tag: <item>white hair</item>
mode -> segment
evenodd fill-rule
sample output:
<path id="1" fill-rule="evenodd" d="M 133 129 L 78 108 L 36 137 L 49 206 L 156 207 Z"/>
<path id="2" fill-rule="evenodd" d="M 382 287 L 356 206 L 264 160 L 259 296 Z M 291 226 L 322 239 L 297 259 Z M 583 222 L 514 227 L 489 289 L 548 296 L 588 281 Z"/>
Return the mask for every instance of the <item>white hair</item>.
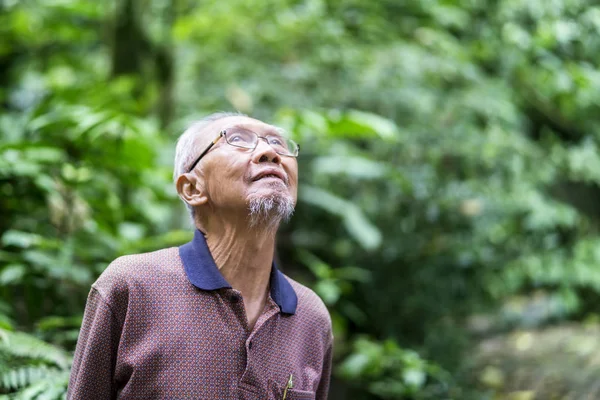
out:
<path id="1" fill-rule="evenodd" d="M 174 163 L 173 179 L 175 183 L 179 176 L 187 172 L 192 163 L 199 154 L 198 150 L 195 145 L 198 137 L 203 128 L 215 121 L 225 118 L 237 116 L 248 116 L 244 114 L 236 112 L 218 112 L 209 115 L 203 119 L 192 122 L 188 127 L 181 135 L 177 141 Z M 193 221 L 195 214 L 194 208 L 182 199 L 188 210 Z"/>
<path id="2" fill-rule="evenodd" d="M 250 226 L 263 225 L 268 228 L 276 228 L 281 221 L 285 222 L 289 221 L 294 211 L 294 202 L 292 198 L 286 195 L 277 194 L 267 197 L 254 197 L 250 199 L 249 206 Z"/>
<path id="3" fill-rule="evenodd" d="M 233 112 L 216 112 L 200 120 L 192 122 L 184 132 L 180 136 L 177 141 L 174 165 L 173 179 L 176 183 L 178 177 L 183 174 L 188 172 L 190 165 L 199 154 L 194 145 L 202 129 L 213 122 L 225 118 L 239 116 L 248 117 L 245 114 Z"/>

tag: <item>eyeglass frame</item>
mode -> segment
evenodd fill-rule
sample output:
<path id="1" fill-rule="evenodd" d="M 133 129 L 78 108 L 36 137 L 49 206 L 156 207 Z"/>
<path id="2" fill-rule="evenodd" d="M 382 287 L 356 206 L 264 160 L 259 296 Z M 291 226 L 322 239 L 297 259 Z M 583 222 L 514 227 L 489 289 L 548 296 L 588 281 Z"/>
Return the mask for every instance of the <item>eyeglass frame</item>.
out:
<path id="1" fill-rule="evenodd" d="M 237 146 L 232 144 L 228 142 L 226 137 L 227 129 L 223 129 L 219 134 L 206 148 L 195 160 L 190 167 L 187 172 L 188 173 L 192 172 L 199 162 L 209 151 L 222 137 L 225 137 L 226 143 L 233 147 L 244 148 L 249 150 L 251 149 L 247 147 Z M 284 156 L 295 157 L 299 154 L 300 149 L 300 145 L 294 142 L 297 146 L 296 150 L 296 154 L 283 154 L 279 153 L 275 150 L 277 154 Z M 249 131 L 256 135 L 258 139 L 267 139 L 267 137 L 272 135 L 263 136 L 259 136 L 255 131 Z M 256 149 L 259 142 L 257 140 L 256 146 L 252 150 Z M 265 140 L 269 146 L 271 145 Z"/>

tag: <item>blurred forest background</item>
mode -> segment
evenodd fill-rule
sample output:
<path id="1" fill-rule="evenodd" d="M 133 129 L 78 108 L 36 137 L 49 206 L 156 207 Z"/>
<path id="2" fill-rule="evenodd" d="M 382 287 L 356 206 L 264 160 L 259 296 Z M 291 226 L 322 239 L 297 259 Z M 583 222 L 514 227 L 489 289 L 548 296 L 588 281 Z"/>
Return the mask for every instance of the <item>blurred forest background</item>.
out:
<path id="1" fill-rule="evenodd" d="M 0 399 L 56 399 L 64 397 L 72 355 L 89 287 L 110 261 L 120 255 L 179 245 L 192 238 L 186 212 L 174 193 L 171 176 L 175 140 L 190 121 L 212 112 L 238 110 L 287 128 L 301 145 L 299 202 L 294 219 L 279 232 L 278 250 L 284 272 L 314 288 L 331 309 L 335 332 L 335 367 L 331 399 L 600 399 L 600 63 L 600 8 L 593 0 L 106 0 L 0 0 Z"/>

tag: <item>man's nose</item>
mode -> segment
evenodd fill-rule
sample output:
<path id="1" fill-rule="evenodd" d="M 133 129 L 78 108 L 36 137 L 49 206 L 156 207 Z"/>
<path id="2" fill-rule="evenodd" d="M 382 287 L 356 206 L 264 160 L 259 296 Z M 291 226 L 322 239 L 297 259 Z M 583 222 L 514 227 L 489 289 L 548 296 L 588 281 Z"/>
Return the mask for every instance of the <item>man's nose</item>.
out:
<path id="1" fill-rule="evenodd" d="M 281 162 L 281 158 L 279 154 L 277 154 L 272 146 L 268 144 L 267 140 L 264 138 L 259 138 L 257 146 L 254 151 L 253 160 L 255 163 L 270 162 L 278 164 Z"/>

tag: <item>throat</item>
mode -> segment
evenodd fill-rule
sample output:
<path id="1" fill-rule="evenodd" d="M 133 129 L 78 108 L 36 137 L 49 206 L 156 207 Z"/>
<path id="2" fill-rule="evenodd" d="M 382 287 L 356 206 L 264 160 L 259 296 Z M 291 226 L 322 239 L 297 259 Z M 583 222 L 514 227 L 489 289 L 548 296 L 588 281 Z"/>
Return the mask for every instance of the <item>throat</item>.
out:
<path id="1" fill-rule="evenodd" d="M 265 307 L 268 296 L 269 283 L 272 267 L 275 244 L 274 237 L 240 235 L 236 236 L 226 235 L 222 236 L 207 234 L 206 241 L 214 260 L 222 275 L 232 288 L 240 292 L 242 296 L 248 320 L 249 326 L 253 326 Z"/>
<path id="2" fill-rule="evenodd" d="M 265 311 L 268 297 L 268 293 L 267 291 L 261 300 L 248 301 L 244 301 L 244 304 L 247 320 L 249 332 L 253 330 L 261 314 Z"/>

